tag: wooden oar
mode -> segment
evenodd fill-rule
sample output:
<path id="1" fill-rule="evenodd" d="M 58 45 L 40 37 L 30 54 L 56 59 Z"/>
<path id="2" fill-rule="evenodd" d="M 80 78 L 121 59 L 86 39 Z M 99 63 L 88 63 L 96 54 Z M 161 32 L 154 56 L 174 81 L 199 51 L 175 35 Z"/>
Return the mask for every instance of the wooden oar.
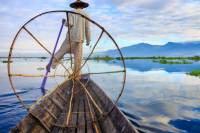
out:
<path id="1" fill-rule="evenodd" d="M 52 63 L 56 49 L 61 35 L 63 29 L 64 23 L 65 25 L 65 21 L 66 20 L 62 21 L 62 23 L 58 36 L 53 50 L 52 55 L 49 62 L 47 66 L 46 72 L 42 82 L 41 87 L 40 86 L 43 95 L 45 95 L 45 87 L 48 76 L 48 74 L 50 71 Z"/>

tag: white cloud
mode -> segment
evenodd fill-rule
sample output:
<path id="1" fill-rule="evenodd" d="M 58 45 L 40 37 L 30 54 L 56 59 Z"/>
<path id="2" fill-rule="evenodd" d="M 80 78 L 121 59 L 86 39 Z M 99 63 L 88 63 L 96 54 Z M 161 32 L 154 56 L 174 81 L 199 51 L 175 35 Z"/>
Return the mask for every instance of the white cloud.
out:
<path id="1" fill-rule="evenodd" d="M 193 32 L 187 32 L 188 30 L 192 30 L 197 32 L 195 33 L 199 33 L 200 27 L 200 3 L 198 2 L 193 1 L 175 0 L 134 0 L 113 0 L 113 1 L 117 6 L 118 10 L 125 16 L 130 20 L 125 22 L 129 25 L 129 30 L 133 29 L 131 33 L 125 33 L 129 36 L 133 35 L 132 36 L 137 38 L 141 38 L 141 40 L 145 40 L 150 41 L 153 39 L 158 40 L 162 37 L 164 41 L 164 39 L 170 41 L 177 41 L 175 40 L 181 41 L 183 35 L 185 40 L 200 40 L 200 36 L 196 34 L 195 36 Z"/>
<path id="2" fill-rule="evenodd" d="M 156 44 L 160 44 L 164 43 L 168 41 L 179 41 L 196 40 L 200 40 L 200 2 L 193 0 L 126 0 L 114 0 L 110 1 L 104 0 L 84 0 L 90 3 L 90 7 L 86 9 L 89 13 L 92 19 L 103 25 L 117 40 L 123 40 L 131 44 L 139 42 L 147 42 Z M 46 10 L 65 9 L 70 10 L 68 4 L 75 0 L 66 1 L 62 0 L 52 0 L 36 1 L 32 0 L 10 1 L 2 0 L 0 6 L 0 38 L 2 45 L 0 45 L 0 48 L 8 48 L 10 43 L 14 36 L 20 26 L 33 16 L 41 12 L 48 11 Z M 123 44 L 124 46 L 129 44 Z"/>

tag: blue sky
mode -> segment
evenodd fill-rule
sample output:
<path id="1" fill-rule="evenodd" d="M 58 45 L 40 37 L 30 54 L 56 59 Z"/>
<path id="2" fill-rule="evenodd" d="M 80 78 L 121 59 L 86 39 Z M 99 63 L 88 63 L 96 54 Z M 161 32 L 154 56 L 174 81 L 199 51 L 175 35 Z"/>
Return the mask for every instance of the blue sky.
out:
<path id="1" fill-rule="evenodd" d="M 195 41 L 200 40 L 200 0 L 84 0 L 90 3 L 90 7 L 85 10 L 90 14 L 91 18 L 104 26 L 115 38 L 121 47 L 138 43 L 145 42 L 153 44 L 157 44 L 161 45 L 167 42 L 172 41 L 180 42 L 185 41 Z M 20 26 L 33 16 L 39 13 L 50 10 L 64 9 L 71 10 L 68 5 L 74 0 L 7 0 L 0 0 L 0 42 L 1 40 L 0 49 L 1 51 L 8 50 L 9 47 L 13 38 Z"/>

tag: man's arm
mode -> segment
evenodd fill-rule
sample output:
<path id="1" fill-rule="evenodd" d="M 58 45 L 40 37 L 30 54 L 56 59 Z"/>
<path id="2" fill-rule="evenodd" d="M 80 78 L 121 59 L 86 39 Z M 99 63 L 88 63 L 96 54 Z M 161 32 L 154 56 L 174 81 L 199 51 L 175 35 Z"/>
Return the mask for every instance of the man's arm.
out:
<path id="1" fill-rule="evenodd" d="M 91 23 L 87 20 L 85 21 L 85 25 L 86 39 L 86 45 L 90 45 L 91 37 L 90 24 Z M 87 17 L 89 18 L 88 14 Z"/>
<path id="2" fill-rule="evenodd" d="M 69 13 L 68 15 L 69 21 L 69 27 L 73 27 L 73 18 L 72 14 Z M 68 21 L 66 20 L 65 19 L 61 20 L 64 21 L 65 20 L 65 26 L 68 27 Z"/>

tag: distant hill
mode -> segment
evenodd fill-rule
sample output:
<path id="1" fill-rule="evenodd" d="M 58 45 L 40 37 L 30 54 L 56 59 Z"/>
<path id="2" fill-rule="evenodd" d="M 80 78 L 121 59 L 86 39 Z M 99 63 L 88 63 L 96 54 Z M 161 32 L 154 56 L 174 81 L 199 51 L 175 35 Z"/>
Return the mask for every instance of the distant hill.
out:
<path id="1" fill-rule="evenodd" d="M 145 43 L 141 43 L 133 45 L 126 47 L 121 48 L 121 50 L 124 56 L 129 57 L 141 57 L 158 56 L 175 56 L 173 57 L 182 56 L 200 56 L 200 41 L 196 41 L 194 42 L 184 42 L 180 43 L 176 42 L 168 42 L 167 44 L 163 45 L 153 45 Z M 109 50 L 102 53 L 103 55 L 114 56 L 119 56 L 118 51 L 114 50 Z"/>

